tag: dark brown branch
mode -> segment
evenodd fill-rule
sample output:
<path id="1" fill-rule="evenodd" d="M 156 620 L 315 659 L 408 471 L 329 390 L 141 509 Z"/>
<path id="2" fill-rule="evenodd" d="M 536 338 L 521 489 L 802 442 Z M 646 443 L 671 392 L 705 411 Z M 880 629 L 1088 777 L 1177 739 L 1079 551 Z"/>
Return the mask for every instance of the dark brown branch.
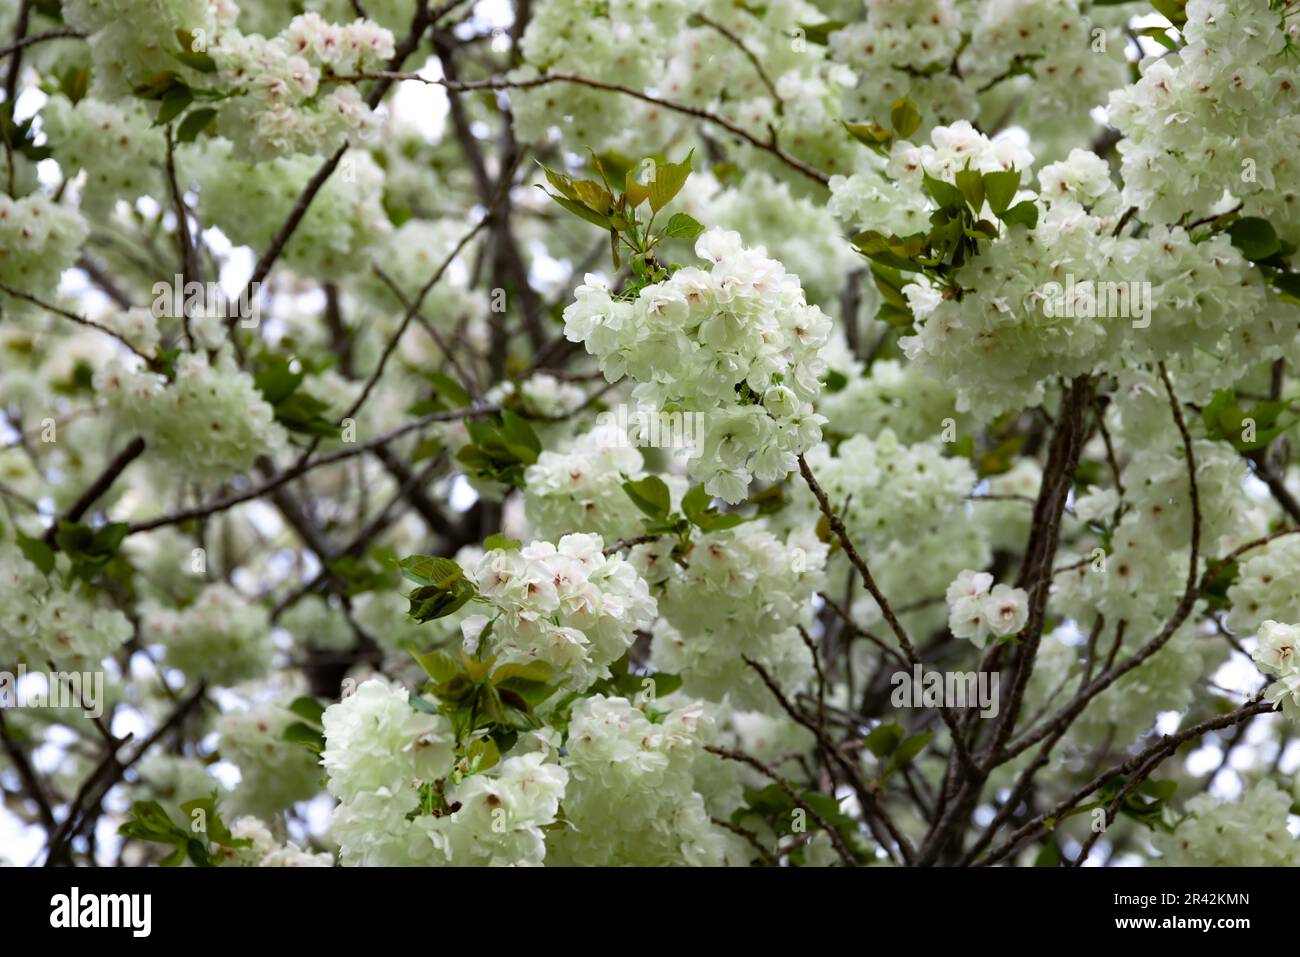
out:
<path id="1" fill-rule="evenodd" d="M 25 795 L 36 804 L 39 818 L 47 833 L 53 831 L 56 825 L 50 801 L 35 771 L 18 741 L 12 736 L 5 722 L 3 708 L 0 708 L 0 741 L 14 766 L 22 783 Z"/>
<path id="2" fill-rule="evenodd" d="M 145 448 L 144 438 L 135 437 L 110 461 L 98 477 L 77 499 L 67 510 L 58 522 L 53 523 L 44 535 L 44 542 L 54 548 L 59 521 L 76 523 L 94 503 L 111 487 L 127 466 L 142 454 Z"/>
<path id="3" fill-rule="evenodd" d="M 829 185 L 829 176 L 798 159 L 772 143 L 760 139 L 742 127 L 723 117 L 706 110 L 668 100 L 625 85 L 597 80 L 576 74 L 557 72 L 530 78 L 516 80 L 493 78 L 485 80 L 453 82 L 447 79 L 429 78 L 418 74 L 383 71 L 342 76 L 334 78 L 344 82 L 376 79 L 407 80 L 442 86 L 450 93 L 459 93 L 491 90 L 530 89 L 558 82 L 568 83 L 625 95 L 717 125 L 754 147 L 769 153 L 794 170 L 824 186 Z"/>
<path id="4" fill-rule="evenodd" d="M 777 772 L 756 759 L 739 751 L 708 745 L 705 750 L 718 756 L 750 766 L 778 785 L 790 800 L 825 830 L 845 865 L 852 867 L 857 866 L 857 860 L 845 843 L 839 832 L 800 796 L 792 784 Z"/>
<path id="5" fill-rule="evenodd" d="M 133 534 L 208 516 L 262 496 L 317 468 L 369 452 L 398 438 L 436 422 L 452 421 L 469 416 L 489 414 L 498 410 L 495 406 L 477 406 L 442 412 L 431 413 L 366 442 L 354 444 L 298 463 L 270 478 L 261 485 L 189 508 L 183 509 L 152 519 L 129 525 L 128 534 Z"/>
<path id="6" fill-rule="evenodd" d="M 118 759 L 117 752 L 132 739 L 130 734 L 109 747 L 101 761 L 83 783 L 74 799 L 66 817 L 50 839 L 47 850 L 46 867 L 67 863 L 67 854 L 72 842 L 90 817 L 89 811 L 98 807 L 106 795 L 122 778 L 126 771 L 167 734 L 179 725 L 205 697 L 206 684 L 201 681 L 195 691 L 175 707 L 164 722 L 124 761 Z"/>
<path id="7" fill-rule="evenodd" d="M 120 333 L 106 326 L 43 300 L 33 295 L 0 282 L 0 291 L 39 306 L 47 311 L 114 338 L 147 363 L 151 362 L 151 357 L 142 352 Z"/>

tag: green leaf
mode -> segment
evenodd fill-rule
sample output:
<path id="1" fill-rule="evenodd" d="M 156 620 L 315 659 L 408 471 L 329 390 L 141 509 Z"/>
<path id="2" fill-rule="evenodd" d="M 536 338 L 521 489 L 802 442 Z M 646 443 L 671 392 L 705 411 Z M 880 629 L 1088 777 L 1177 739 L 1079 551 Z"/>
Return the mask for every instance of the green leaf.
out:
<path id="1" fill-rule="evenodd" d="M 48 576 L 53 570 L 55 566 L 55 553 L 44 541 L 27 536 L 17 531 L 17 545 L 25 557 L 44 575 Z"/>
<path id="2" fill-rule="evenodd" d="M 669 220 L 663 234 L 667 237 L 693 239 L 702 233 L 706 228 L 688 214 L 679 212 L 674 214 Z"/>
<path id="3" fill-rule="evenodd" d="M 703 484 L 692 486 L 684 496 L 681 503 L 683 514 L 694 523 L 698 524 L 696 517 L 705 515 L 710 509 L 712 505 L 712 497 L 706 490 Z"/>
<path id="4" fill-rule="evenodd" d="M 426 436 L 419 441 L 413 450 L 411 456 L 411 463 L 415 464 L 435 457 L 444 450 L 443 443 L 437 438 L 433 436 Z"/>
<path id="5" fill-rule="evenodd" d="M 543 165 L 542 168 L 549 183 L 564 197 L 575 201 L 579 198 L 573 186 L 573 179 L 566 174 L 555 171 Z"/>
<path id="6" fill-rule="evenodd" d="M 885 151 L 892 143 L 896 133 L 891 129 L 887 129 L 875 123 L 850 123 L 844 122 L 843 126 L 850 134 L 861 143 L 878 151 Z"/>
<path id="7" fill-rule="evenodd" d="M 655 697 L 659 698 L 671 694 L 682 686 L 684 680 L 680 675 L 660 672 L 648 676 L 655 686 Z"/>
<path id="8" fill-rule="evenodd" d="M 600 183 L 593 180 L 572 180 L 572 185 L 577 201 L 593 212 L 599 215 L 607 216 L 614 202 L 614 195 Z"/>
<path id="9" fill-rule="evenodd" d="M 1053 840 L 1049 840 L 1036 857 L 1033 866 L 1036 867 L 1059 867 L 1061 863 L 1061 859 L 1058 848 Z"/>
<path id="10" fill-rule="evenodd" d="M 168 89 L 161 99 L 159 110 L 153 125 L 158 126 L 165 125 L 178 116 L 193 102 L 193 95 L 190 89 L 183 84 L 174 86 Z"/>
<path id="11" fill-rule="evenodd" d="M 462 650 L 460 656 L 462 666 L 470 680 L 476 683 L 481 683 L 490 675 L 496 659 L 492 657 L 484 660 L 479 660 L 468 655 Z"/>
<path id="12" fill-rule="evenodd" d="M 579 202 L 554 193 L 547 192 L 547 195 L 567 210 L 587 221 L 604 229 L 612 228 L 609 218 L 602 214 L 594 212 Z"/>
<path id="13" fill-rule="evenodd" d="M 327 567 L 339 582 L 339 586 L 348 597 L 362 594 L 366 592 L 390 589 L 396 583 L 389 566 L 392 562 L 391 556 L 381 559 L 381 564 L 377 567 L 363 557 L 344 554 L 327 563 Z"/>
<path id="14" fill-rule="evenodd" d="M 310 723 L 321 726 L 323 722 L 323 715 L 325 711 L 325 706 L 321 704 L 319 700 L 313 697 L 303 696 L 293 700 L 288 707 L 290 711 Z"/>
<path id="15" fill-rule="evenodd" d="M 653 697 L 657 699 L 670 694 L 682 686 L 682 679 L 679 675 L 667 673 L 649 673 L 639 674 L 622 669 L 616 665 L 610 667 L 613 673 L 610 679 L 599 682 L 593 687 L 601 693 L 612 694 L 631 699 L 646 693 L 646 682 L 650 682 L 653 688 Z"/>
<path id="16" fill-rule="evenodd" d="M 171 89 L 176 86 L 185 86 L 176 73 L 169 71 L 161 71 L 146 75 L 141 82 L 133 87 L 133 93 L 146 100 L 159 100 Z"/>
<path id="17" fill-rule="evenodd" d="M 187 819 L 192 819 L 195 810 L 202 810 L 205 818 L 205 835 L 210 842 L 226 847 L 250 847 L 253 842 L 249 839 L 236 839 L 222 820 L 217 809 L 217 794 L 214 790 L 208 797 L 194 799 L 181 804 L 180 807 Z"/>
<path id="18" fill-rule="evenodd" d="M 1256 217 L 1245 217 L 1234 221 L 1227 231 L 1232 242 L 1246 258 L 1252 261 L 1259 261 L 1267 259 L 1280 251 L 1281 245 L 1274 228 L 1267 220 Z"/>
<path id="19" fill-rule="evenodd" d="M 1284 298 L 1294 303 L 1300 303 L 1300 273 L 1288 273 L 1277 273 L 1272 280 L 1274 286 Z"/>
<path id="20" fill-rule="evenodd" d="M 878 758 L 882 758 L 892 754 L 904 738 L 904 731 L 897 722 L 881 723 L 865 736 L 864 742 L 867 748 Z"/>
<path id="21" fill-rule="evenodd" d="M 937 202 L 943 209 L 961 209 L 965 204 L 965 198 L 960 189 L 953 185 L 930 176 L 928 173 L 923 173 L 923 186 L 927 194 Z"/>
<path id="22" fill-rule="evenodd" d="M 1172 780 L 1149 780 L 1141 782 L 1137 790 L 1141 793 L 1161 802 L 1167 801 L 1173 796 L 1177 789 L 1177 782 Z"/>
<path id="23" fill-rule="evenodd" d="M 477 595 L 477 590 L 471 582 L 462 578 L 449 587 L 429 586 L 418 588 L 408 596 L 409 603 L 408 616 L 422 622 L 433 620 L 452 614 Z"/>
<path id="24" fill-rule="evenodd" d="M 463 577 L 463 570 L 458 563 L 450 559 L 433 556 L 413 555 L 399 561 L 398 565 L 405 577 L 417 585 L 447 588 Z"/>
<path id="25" fill-rule="evenodd" d="M 337 436 L 340 432 L 340 427 L 324 414 L 330 409 L 326 403 L 307 392 L 299 390 L 274 405 L 275 419 L 292 432 L 325 437 Z"/>
<path id="26" fill-rule="evenodd" d="M 120 835 L 132 839 L 169 845 L 174 848 L 161 862 L 162 866 L 172 867 L 181 865 L 187 857 L 197 866 L 207 867 L 216 865 L 208 846 L 210 842 L 231 848 L 251 846 L 251 839 L 235 839 L 216 811 L 216 792 L 209 797 L 188 801 L 179 806 L 187 821 L 193 819 L 195 811 L 202 810 L 205 830 L 197 833 L 173 823 L 165 811 L 156 801 L 138 801 L 133 804 L 128 819 L 117 829 Z"/>
<path id="27" fill-rule="evenodd" d="M 667 485 L 657 476 L 651 475 L 636 482 L 625 481 L 622 487 L 637 507 L 650 517 L 661 521 L 667 518 L 671 507 L 671 496 Z"/>
<path id="28" fill-rule="evenodd" d="M 425 377 L 432 383 L 438 395 L 445 398 L 450 404 L 449 408 L 456 409 L 469 407 L 472 402 L 471 396 L 460 383 L 446 374 L 436 371 L 426 372 Z"/>
<path id="29" fill-rule="evenodd" d="M 1181 29 L 1186 22 L 1186 0 L 1152 0 L 1152 6 L 1175 26 Z"/>
<path id="30" fill-rule="evenodd" d="M 1031 200 L 1026 200 L 1019 203 L 1002 213 L 1000 217 L 1004 223 L 1009 225 L 1022 224 L 1031 229 L 1036 228 L 1038 217 L 1038 206 Z"/>
<path id="31" fill-rule="evenodd" d="M 887 236 L 872 230 L 867 230 L 854 237 L 852 241 L 856 248 L 875 263 L 896 271 L 916 272 L 920 270 L 921 264 L 916 260 L 929 251 L 929 241 L 927 235 L 919 233 L 907 237 Z M 953 187 L 958 203 L 964 202 L 959 192 Z"/>
<path id="32" fill-rule="evenodd" d="M 217 114 L 217 109 L 205 107 L 188 112 L 180 124 L 176 134 L 176 143 L 183 143 L 192 142 L 197 139 L 198 135 L 210 127 Z"/>
<path id="33" fill-rule="evenodd" d="M 744 799 L 750 811 L 765 818 L 776 817 L 786 817 L 796 806 L 787 792 L 777 784 L 772 784 L 760 789 L 745 788 L 743 792 Z"/>
<path id="34" fill-rule="evenodd" d="M 575 180 L 566 174 L 560 173 L 543 166 L 543 170 L 548 181 L 560 194 L 549 194 L 563 206 L 581 217 L 598 225 L 608 225 L 609 220 L 607 215 L 614 202 L 613 194 L 602 184 L 592 180 Z"/>
<path id="35" fill-rule="evenodd" d="M 172 843 L 175 839 L 188 840 L 188 833 L 174 824 L 159 803 L 155 801 L 138 801 L 133 804 L 128 818 L 119 828 L 118 833 L 124 836 L 141 840 Z"/>
<path id="36" fill-rule="evenodd" d="M 268 404 L 274 406 L 288 398 L 298 387 L 305 376 L 305 370 L 300 365 L 295 372 L 292 357 L 270 353 L 262 353 L 254 362 L 254 384 Z"/>
<path id="37" fill-rule="evenodd" d="M 649 193 L 648 187 L 641 184 L 635 178 L 633 170 L 629 169 L 625 175 L 625 194 L 632 209 L 637 207 L 648 199 Z"/>
<path id="38" fill-rule="evenodd" d="M 1178 48 L 1177 42 L 1167 34 L 1168 28 L 1157 26 L 1152 26 L 1138 29 L 1134 31 L 1135 35 L 1148 37 L 1171 51 L 1176 51 Z"/>
<path id="39" fill-rule="evenodd" d="M 72 575 L 86 580 L 106 567 L 116 557 L 118 548 L 125 537 L 128 526 L 124 523 L 108 523 L 92 530 L 89 526 L 60 519 L 56 524 L 55 543 L 72 561 Z"/>
<path id="40" fill-rule="evenodd" d="M 413 656 L 431 678 L 438 684 L 445 684 L 461 673 L 460 663 L 447 652 L 440 649 L 426 653 L 412 652 Z"/>
<path id="41" fill-rule="evenodd" d="M 84 98 L 88 91 L 90 76 L 89 66 L 70 66 L 61 71 L 56 73 L 59 90 L 74 105 Z"/>
<path id="42" fill-rule="evenodd" d="M 290 742 L 304 745 L 318 754 L 324 751 L 325 741 L 322 731 L 318 728 L 303 722 L 295 722 L 286 727 L 283 735 L 283 739 Z"/>
<path id="43" fill-rule="evenodd" d="M 519 539 L 510 538 L 500 533 L 494 533 L 483 540 L 483 547 L 485 551 L 500 550 L 512 551 L 522 549 L 522 543 Z"/>
<path id="44" fill-rule="evenodd" d="M 503 435 L 508 449 L 524 464 L 534 464 L 542 450 L 541 442 L 530 424 L 517 414 L 508 409 L 503 409 L 501 413 Z"/>
<path id="45" fill-rule="evenodd" d="M 907 139 L 920 127 L 921 117 L 916 106 L 909 98 L 899 98 L 893 102 L 891 110 L 891 125 L 900 139 Z"/>
<path id="46" fill-rule="evenodd" d="M 985 195 L 983 177 L 978 170 L 965 169 L 958 172 L 955 177 L 957 186 L 965 198 L 968 205 L 977 215 L 983 206 Z"/>
<path id="47" fill-rule="evenodd" d="M 985 174 L 982 176 L 985 198 L 993 212 L 1005 220 L 1002 214 L 1007 211 L 1018 189 L 1021 176 L 1020 171 L 1014 169 L 1007 171 L 997 171 Z"/>
<path id="48" fill-rule="evenodd" d="M 476 738 L 466 748 L 466 756 L 471 773 L 478 773 L 486 771 L 495 766 L 500 760 L 500 751 L 492 737 Z"/>
<path id="49" fill-rule="evenodd" d="M 544 682 L 518 678 L 509 678 L 501 681 L 494 686 L 502 701 L 518 711 L 527 713 L 541 704 L 559 689 Z"/>
<path id="50" fill-rule="evenodd" d="M 553 670 L 546 662 L 534 660 L 526 663 L 506 663 L 497 668 L 492 674 L 491 679 L 494 684 L 500 684 L 509 680 L 519 679 L 537 682 L 546 682 L 552 680 L 554 676 Z"/>
<path id="51" fill-rule="evenodd" d="M 180 51 L 170 53 L 173 57 L 188 66 L 200 72 L 209 73 L 214 72 L 218 69 L 215 61 L 206 51 L 198 51 L 194 49 L 195 45 L 193 34 L 183 29 L 176 29 L 175 35 L 180 47 Z"/>
<path id="52" fill-rule="evenodd" d="M 647 185 L 648 197 L 652 211 L 657 212 L 669 204 L 682 188 L 691 172 L 692 150 L 682 162 L 676 164 L 656 162 L 654 180 Z"/>
<path id="53" fill-rule="evenodd" d="M 994 446 L 982 454 L 976 464 L 977 474 L 981 477 L 1003 474 L 1011 470 L 1017 460 L 1017 456 L 1028 438 L 1022 433 L 1014 433 L 1002 439 Z"/>
<path id="54" fill-rule="evenodd" d="M 891 755 L 890 762 L 890 770 L 900 768 L 910 763 L 925 747 L 933 736 L 933 732 L 927 731 L 905 738 Z"/>
<path id="55" fill-rule="evenodd" d="M 823 46 L 828 44 L 830 34 L 845 28 L 847 23 L 835 20 L 827 20 L 821 23 L 809 25 L 800 25 L 798 28 L 807 42 Z"/>
<path id="56" fill-rule="evenodd" d="M 682 510 L 688 521 L 705 532 L 718 531 L 737 526 L 745 521 L 743 516 L 733 513 L 719 513 L 712 505 L 712 497 L 708 494 L 703 485 L 698 485 L 691 488 L 682 499 Z"/>
<path id="57" fill-rule="evenodd" d="M 1202 408 L 1202 419 L 1210 437 L 1230 443 L 1240 452 L 1253 451 L 1267 447 L 1277 437 L 1296 424 L 1296 420 L 1281 422 L 1281 416 L 1291 408 L 1291 401 L 1261 401 L 1256 403 L 1249 410 L 1243 409 L 1232 390 L 1217 390 L 1211 402 Z M 1247 419 L 1253 422 L 1254 438 L 1249 441 L 1245 438 Z"/>

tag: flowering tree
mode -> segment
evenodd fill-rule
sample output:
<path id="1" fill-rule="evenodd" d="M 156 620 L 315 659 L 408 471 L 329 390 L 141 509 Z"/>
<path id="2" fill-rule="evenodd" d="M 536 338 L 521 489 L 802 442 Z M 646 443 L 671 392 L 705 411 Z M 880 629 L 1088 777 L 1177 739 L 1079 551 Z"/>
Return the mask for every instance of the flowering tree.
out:
<path id="1" fill-rule="evenodd" d="M 1300 479 L 1294 442 L 1299 352 L 1300 6 L 1293 0 L 643 0 L 472 2 L 407 0 L 0 0 L 0 414 L 0 855 L 13 862 L 240 865 L 698 865 L 1297 864 L 1300 847 L 1287 831 L 1300 701 Z"/>

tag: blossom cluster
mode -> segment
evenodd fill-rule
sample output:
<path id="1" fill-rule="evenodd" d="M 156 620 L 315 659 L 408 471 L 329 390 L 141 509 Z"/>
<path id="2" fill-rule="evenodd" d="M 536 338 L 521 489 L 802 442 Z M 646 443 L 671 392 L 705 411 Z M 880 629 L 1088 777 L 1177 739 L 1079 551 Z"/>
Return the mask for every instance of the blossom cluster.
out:
<path id="1" fill-rule="evenodd" d="M 144 106 L 132 102 L 113 103 L 87 97 L 73 104 L 62 94 L 50 98 L 41 115 L 55 159 L 69 177 L 85 170 L 78 209 L 91 218 L 101 218 L 119 199 L 131 201 L 142 195 L 161 195 L 162 182 L 156 163 L 165 150 L 161 130 L 151 128 Z"/>
<path id="2" fill-rule="evenodd" d="M 188 674 L 201 674 L 214 684 L 230 685 L 262 676 L 270 668 L 273 649 L 267 612 L 224 583 L 214 583 L 206 586 L 193 603 L 183 608 L 146 606 L 142 621 L 142 634 L 146 642 L 163 646 L 166 663 Z"/>
<path id="3" fill-rule="evenodd" d="M 383 67 L 395 52 L 392 32 L 362 18 L 344 26 L 330 23 L 314 12 L 296 16 L 278 36 L 271 38 L 225 31 L 211 49 L 219 80 L 236 93 L 219 111 L 216 128 L 234 143 L 240 156 L 255 161 L 302 153 L 330 153 L 348 139 L 369 137 L 375 132 L 377 120 L 352 84 L 325 85 L 330 75 L 346 75 Z"/>
<path id="4" fill-rule="evenodd" d="M 16 545 L 0 540 L 0 643 L 0 660 L 11 666 L 24 659 L 36 669 L 51 661 L 62 668 L 77 669 L 96 665 L 119 649 L 134 634 L 130 622 L 119 610 L 104 607 L 77 582 L 62 584 L 53 576 L 46 576 L 28 560 Z"/>
<path id="5" fill-rule="evenodd" d="M 564 766 L 570 776 L 563 805 L 566 828 L 553 837 L 553 862 L 561 865 L 714 866 L 741 863 L 747 850 L 736 836 L 713 823 L 708 799 L 696 789 L 696 766 L 707 758 L 702 749 L 714 739 L 713 722 L 703 707 L 693 703 L 652 718 L 625 698 L 594 695 L 577 704 L 570 719 Z"/>
<path id="6" fill-rule="evenodd" d="M 1186 803 L 1187 816 L 1172 833 L 1154 835 L 1153 841 L 1164 865 L 1174 867 L 1291 867 L 1300 862 L 1300 844 L 1289 832 L 1286 822 L 1293 799 L 1270 780 L 1264 779 L 1255 784 L 1234 800 L 1223 800 L 1208 794 L 1197 795 Z"/>
<path id="7" fill-rule="evenodd" d="M 223 759 L 233 761 L 240 769 L 241 779 L 231 798 L 231 806 L 242 812 L 267 820 L 299 801 L 307 800 L 318 792 L 321 775 L 317 756 L 300 744 L 286 738 L 286 729 L 300 719 L 286 707 L 287 702 L 271 702 L 224 714 L 221 719 L 218 747 Z"/>
<path id="8" fill-rule="evenodd" d="M 52 201 L 42 193 L 36 192 L 17 200 L 6 194 L 0 196 L 0 282 L 38 297 L 45 297 L 55 290 L 62 272 L 73 264 L 89 232 L 88 225 L 75 209 Z M 0 291 L 0 305 L 13 314 L 20 315 L 32 312 L 34 308 L 28 302 Z"/>
<path id="9" fill-rule="evenodd" d="M 811 451 L 807 459 L 830 500 L 854 538 L 867 538 L 880 545 L 911 535 L 916 530 L 951 514 L 973 490 L 977 479 L 968 459 L 948 455 L 938 437 L 909 446 L 900 441 L 890 428 L 882 428 L 874 437 L 859 433 L 840 443 L 833 456 L 825 445 Z M 807 514 L 816 511 L 810 493 L 802 490 L 798 495 Z"/>
<path id="10" fill-rule="evenodd" d="M 1122 159 L 1125 205 L 1139 205 L 1154 222 L 1174 223 L 1186 214 L 1218 210 L 1226 195 L 1244 201 L 1246 213 L 1273 219 L 1280 232 L 1294 242 L 1300 235 L 1290 208 L 1300 187 L 1300 173 L 1295 150 L 1300 124 L 1294 107 L 1300 76 L 1295 54 L 1300 28 L 1282 5 L 1244 0 L 1188 0 L 1182 33 L 1186 44 L 1168 56 L 1146 60 L 1140 80 L 1110 93 L 1109 121 L 1126 135 L 1117 146 Z"/>
<path id="11" fill-rule="evenodd" d="M 823 585 L 828 547 L 805 530 L 780 538 L 759 521 L 698 536 L 683 564 L 670 558 L 672 544 L 664 539 L 636 547 L 631 558 L 656 591 L 661 619 L 654 631 L 650 657 L 657 668 L 682 675 L 686 693 L 719 702 L 729 697 L 736 706 L 769 711 L 778 704 L 746 659 L 758 663 L 782 687 L 797 688 L 811 675 L 812 659 L 797 629 L 810 621 L 810 598 Z"/>
<path id="12" fill-rule="evenodd" d="M 249 846 L 230 849 L 221 848 L 221 858 L 230 858 L 239 866 L 274 867 L 332 867 L 334 863 L 333 855 L 328 852 L 313 853 L 302 848 L 292 841 L 280 843 L 265 824 L 256 817 L 246 816 L 235 820 L 230 829 L 235 840 L 250 842 Z"/>
<path id="13" fill-rule="evenodd" d="M 569 531 L 595 533 L 612 542 L 635 537 L 643 529 L 644 517 L 623 489 L 624 481 L 642 479 L 644 475 L 642 454 L 631 446 L 627 436 L 612 429 L 598 429 L 579 436 L 568 451 L 543 451 L 535 464 L 528 467 L 525 474 L 525 504 L 529 521 L 537 533 L 544 537 L 556 537 Z"/>
<path id="14" fill-rule="evenodd" d="M 860 361 L 851 358 L 843 368 L 831 367 L 846 377 L 846 383 L 838 390 L 825 392 L 818 402 L 817 410 L 827 418 L 827 431 L 851 436 L 862 422 L 874 422 L 880 431 L 890 430 L 901 443 L 912 445 L 941 435 L 949 421 L 956 427 L 955 396 L 950 388 L 893 359 L 876 359 L 864 373 Z"/>
<path id="15" fill-rule="evenodd" d="M 208 99 L 216 113 L 216 127 L 247 160 L 264 160 L 299 154 L 331 153 L 347 140 L 366 138 L 376 129 L 376 119 L 353 84 L 331 82 L 334 78 L 385 67 L 395 52 L 392 32 L 364 18 L 345 25 L 328 22 L 314 11 L 295 16 L 279 34 L 268 38 L 259 33 L 242 33 L 235 23 L 240 9 L 233 4 L 190 0 L 148 5 L 127 0 L 71 0 L 65 13 L 68 24 L 88 33 L 94 61 L 94 96 L 115 102 L 170 75 Z"/>
<path id="16" fill-rule="evenodd" d="M 225 479 L 250 469 L 259 456 L 274 452 L 285 444 L 287 433 L 274 417 L 274 410 L 259 393 L 250 374 L 240 369 L 228 349 L 211 362 L 204 353 L 185 353 L 177 361 L 175 378 L 170 382 L 150 371 L 133 369 L 120 362 L 108 367 L 99 383 L 110 408 L 121 421 L 142 436 L 153 453 L 162 457 L 174 468 L 195 479 Z"/>
<path id="17" fill-rule="evenodd" d="M 1008 225 L 953 274 L 952 282 L 967 292 L 956 295 L 923 277 L 903 288 L 918 331 L 900 342 L 908 357 L 925 373 L 957 385 L 958 407 L 989 417 L 1010 408 L 1042 402 L 1045 381 L 1100 370 L 1117 371 L 1130 361 L 1192 361 L 1208 351 L 1221 356 L 1216 375 L 1224 375 L 1224 364 L 1239 377 L 1252 363 L 1280 355 L 1294 330 L 1285 307 L 1226 234 L 1198 237 L 1186 228 L 1157 226 L 1138 238 L 1117 234 L 1122 204 L 1103 161 L 1092 153 L 1075 149 L 1068 159 L 1041 169 L 1036 203 L 1040 211 L 1036 226 Z M 916 187 L 924 174 L 950 183 L 969 160 L 972 169 L 1028 169 L 1033 157 L 1016 155 L 1017 146 L 1002 149 L 963 122 L 932 131 L 933 146 L 894 145 L 890 164 L 901 185 Z"/>
<path id="18" fill-rule="evenodd" d="M 1290 621 L 1300 620 L 1300 581 L 1294 571 L 1300 564 L 1300 537 L 1285 534 L 1240 559 L 1236 578 L 1228 589 L 1227 596 L 1231 606 L 1226 621 L 1229 627 L 1238 634 L 1247 634 L 1259 628 L 1265 620 Z"/>
<path id="19" fill-rule="evenodd" d="M 467 574 L 493 611 L 490 652 L 503 662 L 541 661 L 551 666 L 569 688 L 581 691 L 609 673 L 608 668 L 632 645 L 637 627 L 655 616 L 656 603 L 634 565 L 617 554 L 605 555 L 602 537 L 591 534 L 569 534 L 554 544 L 540 540 L 518 549 L 490 549 Z M 464 634 L 472 652 L 488 652 L 477 643 L 489 619 L 481 615 L 466 621 Z"/>
<path id="20" fill-rule="evenodd" d="M 952 582 L 944 596 L 949 609 L 949 628 L 954 637 L 967 639 L 978 647 L 984 647 L 990 637 L 1001 639 L 1016 635 L 1024 626 L 1028 617 L 1028 593 L 1023 589 L 1001 584 L 994 585 L 994 577 L 986 572 L 965 570 Z"/>
<path id="21" fill-rule="evenodd" d="M 542 749 L 509 756 L 489 773 L 472 774 L 458 782 L 447 779 L 455 761 L 456 741 L 446 717 L 413 708 L 407 691 L 374 678 L 361 684 L 354 693 L 327 709 L 323 718 L 326 746 L 322 757 L 330 790 L 341 802 L 334 811 L 332 834 L 339 843 L 342 863 L 357 865 L 446 865 L 541 864 L 546 852 L 544 828 L 554 823 L 568 776 Z"/>
<path id="22" fill-rule="evenodd" d="M 1270 685 L 1266 693 L 1267 699 L 1281 705 L 1283 712 L 1291 719 L 1300 718 L 1300 657 L 1297 653 L 1297 647 L 1300 640 L 1300 626 L 1288 625 L 1268 619 L 1261 624 L 1257 638 L 1257 645 L 1253 657 L 1256 663 L 1265 671 L 1277 677 L 1277 681 Z"/>
<path id="23" fill-rule="evenodd" d="M 263 248 L 269 244 L 320 165 L 319 160 L 302 154 L 257 162 L 241 158 L 233 146 L 222 139 L 180 165 L 199 183 L 198 216 L 203 223 L 220 227 L 233 242 Z M 370 263 L 362 252 L 394 231 L 382 207 L 383 173 L 367 151 L 355 151 L 344 157 L 340 173 L 326 181 L 286 247 L 285 261 L 305 274 L 331 278 L 369 269 Z"/>
<path id="24" fill-rule="evenodd" d="M 633 395 L 638 403 L 661 409 L 677 409 L 706 417 L 703 448 L 690 462 L 691 477 L 703 481 L 708 492 L 730 502 L 741 502 L 752 479 L 776 482 L 794 470 L 796 457 L 818 441 L 822 419 L 813 411 L 812 402 L 820 392 L 824 363 L 818 353 L 829 337 L 830 320 L 818 307 L 808 305 L 798 281 L 760 248 L 746 249 L 737 233 L 713 228 L 696 241 L 696 255 L 712 264 L 708 271 L 692 267 L 678 269 L 669 279 L 644 287 L 634 302 L 614 298 L 598 277 L 589 275 L 564 313 L 566 337 L 587 347 L 610 382 L 628 376 L 637 383 Z"/>
<path id="25" fill-rule="evenodd" d="M 679 25 L 685 16 L 685 5 L 675 0 L 617 0 L 603 6 L 596 16 L 588 6 L 574 0 L 546 0 L 532 18 L 521 40 L 520 49 L 526 64 L 513 75 L 524 79 L 544 71 L 558 72 L 573 71 L 643 87 L 653 85 L 672 40 L 672 27 Z M 634 103 L 615 102 L 593 90 L 567 84 L 555 84 L 511 95 L 516 133 L 526 140 L 543 140 L 549 128 L 560 126 L 568 142 L 602 148 L 620 145 L 630 153 L 640 152 L 651 143 L 667 142 L 678 124 L 668 111 Z"/>

